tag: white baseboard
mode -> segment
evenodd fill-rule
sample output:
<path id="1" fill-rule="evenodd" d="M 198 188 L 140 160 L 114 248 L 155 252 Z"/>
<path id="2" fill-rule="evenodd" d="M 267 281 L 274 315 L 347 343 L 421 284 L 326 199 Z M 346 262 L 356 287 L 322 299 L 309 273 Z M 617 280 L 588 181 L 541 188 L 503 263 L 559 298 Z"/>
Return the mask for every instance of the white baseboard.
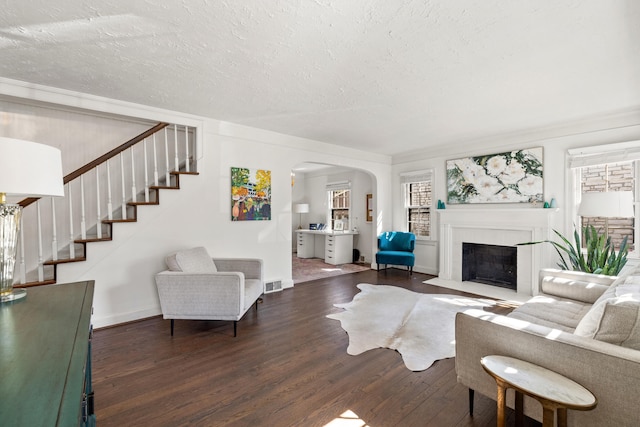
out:
<path id="1" fill-rule="evenodd" d="M 120 313 L 116 315 L 99 318 L 95 317 L 92 318 L 92 323 L 94 328 L 97 329 L 111 326 L 156 316 L 162 314 L 159 307 L 155 307 L 144 310 L 127 313 Z"/>
<path id="2" fill-rule="evenodd" d="M 435 268 L 424 266 L 414 266 L 413 271 L 416 272 L 426 274 L 434 275 L 438 276 L 438 270 Z"/>

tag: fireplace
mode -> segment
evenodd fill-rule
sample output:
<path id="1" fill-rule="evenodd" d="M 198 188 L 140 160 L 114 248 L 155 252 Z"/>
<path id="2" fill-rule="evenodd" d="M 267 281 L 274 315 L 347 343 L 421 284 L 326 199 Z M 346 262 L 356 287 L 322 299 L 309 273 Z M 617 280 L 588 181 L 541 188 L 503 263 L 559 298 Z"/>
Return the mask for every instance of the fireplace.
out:
<path id="1" fill-rule="evenodd" d="M 555 257 L 551 245 L 537 245 L 515 246 L 519 243 L 552 239 L 551 232 L 556 209 L 522 208 L 488 208 L 463 207 L 438 210 L 439 230 L 439 282 L 454 288 L 464 290 L 467 283 L 501 292 L 514 292 L 510 289 L 471 282 L 463 277 L 463 243 L 511 247 L 517 254 L 513 273 L 516 277 L 516 292 L 524 296 L 536 295 L 538 291 L 538 274 L 541 268 L 555 265 Z"/>
<path id="2" fill-rule="evenodd" d="M 514 290 L 517 290 L 517 247 L 509 246 L 470 243 L 463 242 L 462 249 L 463 253 L 462 258 L 462 280 L 502 287 Z"/>

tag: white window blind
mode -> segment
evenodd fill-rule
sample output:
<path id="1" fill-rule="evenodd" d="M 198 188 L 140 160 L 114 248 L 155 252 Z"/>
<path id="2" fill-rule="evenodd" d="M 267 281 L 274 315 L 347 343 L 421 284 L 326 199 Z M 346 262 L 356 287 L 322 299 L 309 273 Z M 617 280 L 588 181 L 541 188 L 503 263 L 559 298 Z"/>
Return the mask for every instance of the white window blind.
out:
<path id="1" fill-rule="evenodd" d="M 418 171 L 406 173 L 402 173 L 400 176 L 400 180 L 401 184 L 408 184 L 413 183 L 430 181 L 432 178 L 432 170 L 425 170 L 423 171 Z"/>
<path id="2" fill-rule="evenodd" d="M 640 160 L 640 140 L 626 142 L 573 149 L 568 149 L 568 166 L 571 168 L 577 168 L 600 165 L 604 164 Z"/>
<path id="3" fill-rule="evenodd" d="M 351 181 L 340 181 L 342 182 L 327 183 L 326 186 L 326 190 L 329 191 L 333 191 L 346 190 L 350 189 L 351 185 Z"/>

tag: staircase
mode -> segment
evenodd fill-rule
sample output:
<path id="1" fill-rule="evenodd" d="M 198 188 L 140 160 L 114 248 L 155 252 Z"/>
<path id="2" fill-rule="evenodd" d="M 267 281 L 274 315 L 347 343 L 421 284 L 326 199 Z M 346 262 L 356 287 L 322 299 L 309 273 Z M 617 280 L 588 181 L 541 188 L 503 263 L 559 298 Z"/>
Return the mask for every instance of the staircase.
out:
<path id="1" fill-rule="evenodd" d="M 18 203 L 23 207 L 13 287 L 29 287 L 57 283 L 57 266 L 68 263 L 86 261 L 87 244 L 113 240 L 114 235 L 114 224 L 137 222 L 138 206 L 159 205 L 161 190 L 176 190 L 180 188 L 180 175 L 197 175 L 197 163 L 195 159 L 195 128 L 165 123 L 160 123 L 64 177 L 65 197 L 28 198 Z"/>

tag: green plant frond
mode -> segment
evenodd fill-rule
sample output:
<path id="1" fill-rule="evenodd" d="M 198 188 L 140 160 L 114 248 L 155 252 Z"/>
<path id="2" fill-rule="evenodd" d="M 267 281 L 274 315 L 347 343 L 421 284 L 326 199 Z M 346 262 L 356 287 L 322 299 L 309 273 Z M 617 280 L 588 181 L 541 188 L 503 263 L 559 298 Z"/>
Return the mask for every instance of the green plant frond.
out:
<path id="1" fill-rule="evenodd" d="M 617 253 L 613 246 L 611 238 L 599 233 L 594 226 L 590 225 L 581 230 L 584 237 L 584 251 L 582 247 L 581 235 L 576 227 L 573 230 L 574 243 L 572 243 L 564 236 L 556 230 L 552 230 L 559 238 L 561 242 L 550 240 L 545 240 L 534 242 L 519 243 L 518 245 L 531 245 L 543 243 L 548 243 L 552 244 L 560 259 L 558 265 L 561 269 L 580 271 L 598 274 L 613 275 L 617 275 L 627 262 L 627 257 L 629 249 L 627 245 L 627 237 L 624 238 Z M 569 262 L 565 258 L 566 254 Z"/>

